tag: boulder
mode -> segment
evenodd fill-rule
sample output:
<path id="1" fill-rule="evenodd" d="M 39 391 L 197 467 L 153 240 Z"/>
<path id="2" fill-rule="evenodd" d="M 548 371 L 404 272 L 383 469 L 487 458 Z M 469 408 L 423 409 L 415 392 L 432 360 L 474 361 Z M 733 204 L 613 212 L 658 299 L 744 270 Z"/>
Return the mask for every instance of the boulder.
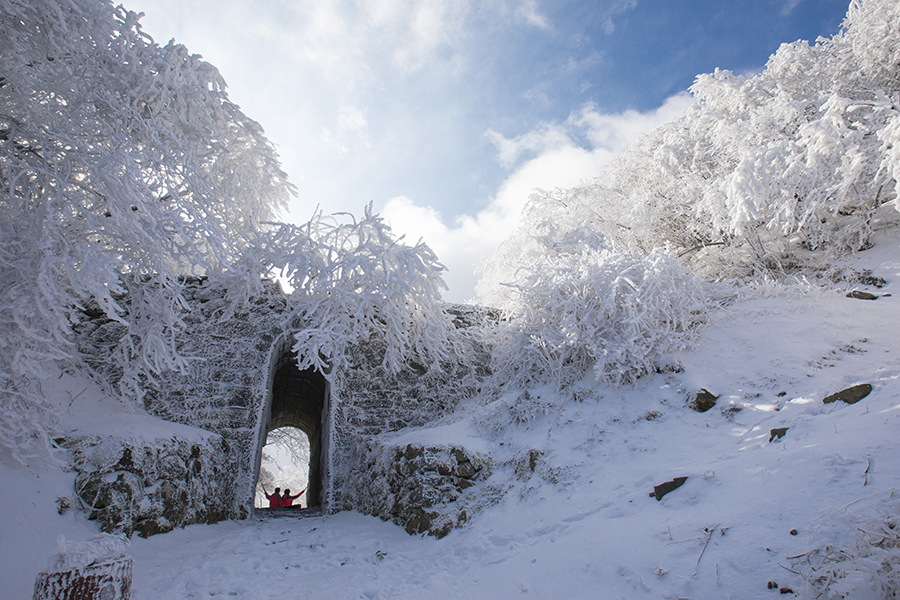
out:
<path id="1" fill-rule="evenodd" d="M 649 494 L 651 497 L 655 497 L 659 501 L 668 493 L 682 486 L 686 482 L 687 478 L 686 476 L 681 476 L 674 479 L 655 486 L 654 487 L 654 491 Z"/>
<path id="2" fill-rule="evenodd" d="M 719 396 L 713 394 L 705 389 L 703 389 L 689 393 L 687 400 L 689 408 L 702 413 L 707 411 L 714 407 Z"/>
<path id="3" fill-rule="evenodd" d="M 780 439 L 785 436 L 787 431 L 790 427 L 783 427 L 779 428 L 774 428 L 770 429 L 770 437 L 768 441 L 771 442 Z"/>
<path id="4" fill-rule="evenodd" d="M 851 298 L 865 300 L 877 300 L 879 296 L 872 294 L 868 292 L 857 290 L 853 290 L 846 295 L 846 297 Z"/>
<path id="5" fill-rule="evenodd" d="M 854 404 L 869 395 L 873 388 L 871 384 L 865 383 L 850 387 L 825 397 L 822 402 L 826 404 L 835 402 L 840 400 L 848 404 Z"/>

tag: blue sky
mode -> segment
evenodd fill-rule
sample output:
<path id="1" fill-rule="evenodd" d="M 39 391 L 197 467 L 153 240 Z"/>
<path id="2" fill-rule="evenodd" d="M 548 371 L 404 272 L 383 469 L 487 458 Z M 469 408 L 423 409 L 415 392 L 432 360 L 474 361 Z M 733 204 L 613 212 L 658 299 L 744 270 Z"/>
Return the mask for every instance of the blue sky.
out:
<path id="1" fill-rule="evenodd" d="M 740 73 L 758 72 L 781 43 L 834 35 L 843 19 L 849 0 L 130 0 L 127 7 L 146 13 L 143 27 L 160 44 L 174 38 L 216 66 L 228 82 L 230 98 L 266 129 L 299 193 L 284 221 L 307 221 L 315 208 L 360 214 L 369 201 L 411 243 L 423 237 L 449 268 L 447 300 L 472 299 L 473 268 L 509 234 L 532 188 L 569 187 L 591 177 L 609 157 L 624 149 L 638 134 L 679 115 L 691 102 L 685 92 L 697 74 L 721 68 Z"/>

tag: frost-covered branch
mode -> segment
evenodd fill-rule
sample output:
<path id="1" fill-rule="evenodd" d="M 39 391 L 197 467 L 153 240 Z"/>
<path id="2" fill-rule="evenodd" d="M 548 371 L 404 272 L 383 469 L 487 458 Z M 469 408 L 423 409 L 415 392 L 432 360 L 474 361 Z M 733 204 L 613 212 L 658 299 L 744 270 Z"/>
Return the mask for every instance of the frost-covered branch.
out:
<path id="1" fill-rule="evenodd" d="M 561 385 L 573 383 L 592 368 L 597 378 L 618 384 L 632 381 L 658 367 L 668 353 L 686 347 L 705 318 L 708 304 L 702 284 L 670 256 L 662 253 L 641 254 L 617 252 L 603 236 L 586 228 L 562 233 L 549 223 L 537 225 L 529 250 L 509 285 L 512 297 L 503 307 L 509 320 L 508 326 L 498 329 L 499 338 L 494 358 L 496 376 L 523 383 L 534 381 L 551 381 Z"/>
<path id="2" fill-rule="evenodd" d="M 229 271 L 227 287 L 236 300 L 246 299 L 261 290 L 257 288 L 265 274 L 279 274 L 292 290 L 289 299 L 295 341 L 293 349 L 298 355 L 301 369 L 312 367 L 324 373 L 344 365 L 349 347 L 375 336 L 385 345 L 382 366 L 389 372 L 398 372 L 413 360 L 427 367 L 456 356 L 451 334 L 454 328 L 439 297 L 444 285 L 441 273 L 444 269 L 428 246 L 422 243 L 410 246 L 395 238 L 380 217 L 372 214 L 370 204 L 361 220 L 345 215 L 324 216 L 319 212 L 303 226 L 279 225 L 266 235 L 258 237 L 247 249 L 242 260 Z"/>
<path id="3" fill-rule="evenodd" d="M 181 328 L 181 275 L 213 273 L 234 261 L 264 220 L 271 219 L 291 192 L 274 151 L 259 127 L 226 98 L 224 82 L 216 69 L 174 42 L 161 47 L 142 31 L 137 14 L 103 0 L 37 0 L 26 2 L 0 0 L 0 335 L 1 442 L 20 452 L 55 428 L 39 384 L 49 362 L 81 363 L 72 341 L 72 327 L 86 311 L 99 310 L 125 329 L 118 348 L 111 355 L 125 373 L 123 392 L 133 396 L 140 380 L 164 369 L 185 368 L 173 345 L 173 332 Z"/>

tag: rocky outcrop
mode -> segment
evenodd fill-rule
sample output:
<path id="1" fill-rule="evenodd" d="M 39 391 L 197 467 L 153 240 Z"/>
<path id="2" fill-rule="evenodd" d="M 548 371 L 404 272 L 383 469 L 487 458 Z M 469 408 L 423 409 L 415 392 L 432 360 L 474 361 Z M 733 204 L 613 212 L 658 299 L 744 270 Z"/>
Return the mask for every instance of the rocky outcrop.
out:
<path id="1" fill-rule="evenodd" d="M 218 434 L 206 434 L 195 439 L 167 438 L 162 439 L 120 438 L 113 436 L 91 436 L 65 439 L 60 441 L 72 454 L 72 464 L 78 472 L 75 484 L 75 504 L 84 509 L 90 519 L 99 521 L 101 530 L 107 533 L 120 533 L 130 536 L 135 532 L 144 537 L 197 523 L 213 523 L 233 516 L 232 460 L 227 442 Z"/>
<path id="2" fill-rule="evenodd" d="M 698 412 L 706 412 L 715 406 L 719 396 L 717 396 L 705 389 L 700 389 L 689 394 L 687 398 L 688 407 Z"/>
<path id="3" fill-rule="evenodd" d="M 823 399 L 823 403 L 828 404 L 838 401 L 842 401 L 848 404 L 854 404 L 869 395 L 873 388 L 871 384 L 865 383 L 850 387 L 830 395 Z"/>

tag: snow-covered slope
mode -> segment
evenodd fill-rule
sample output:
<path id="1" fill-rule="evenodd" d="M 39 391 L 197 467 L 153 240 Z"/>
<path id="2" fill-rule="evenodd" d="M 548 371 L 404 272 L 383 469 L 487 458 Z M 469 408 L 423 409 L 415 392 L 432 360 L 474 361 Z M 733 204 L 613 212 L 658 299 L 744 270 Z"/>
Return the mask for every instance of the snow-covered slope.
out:
<path id="1" fill-rule="evenodd" d="M 439 540 L 409 536 L 398 526 L 354 513 L 301 519 L 289 518 L 201 525 L 132 542 L 135 600 L 224 597 L 387 598 L 747 598 L 782 597 L 766 586 L 771 580 L 802 595 L 818 557 L 804 553 L 827 545 L 850 552 L 859 539 L 847 519 L 899 511 L 900 475 L 900 238 L 896 234 L 852 259 L 854 269 L 870 269 L 888 282 L 875 301 L 852 299 L 838 291 L 801 293 L 796 289 L 773 287 L 716 312 L 695 350 L 672 357 L 684 370 L 645 378 L 632 386 L 616 388 L 585 382 L 575 396 L 539 389 L 544 415 L 520 424 L 503 424 L 491 405 L 468 406 L 454 425 L 405 434 L 442 443 L 458 440 L 491 452 L 498 461 L 537 449 L 534 472 L 499 468 L 493 482 L 509 491 L 495 504 L 476 515 L 467 527 Z M 22 468 L 5 452 L 0 455 L 0 576 L 3 598 L 29 599 L 34 579 L 56 549 L 57 535 L 81 541 L 97 533 L 96 525 L 71 512 L 58 516 L 56 498 L 71 495 L 72 475 L 49 465 Z M 122 413 L 95 398 L 72 380 L 59 395 L 83 428 L 121 427 L 143 417 Z M 854 598 L 881 598 L 881 593 L 865 588 L 884 576 L 871 570 L 840 581 Z M 871 383 L 873 392 L 855 405 L 821 402 L 825 396 L 858 383 Z M 699 414 L 686 406 L 686 395 L 703 387 L 720 397 L 715 408 Z M 655 485 L 685 475 L 687 482 L 660 500 L 650 496 Z M 786 435 L 770 442 L 771 430 L 785 427 Z M 897 549 L 885 547 L 881 554 L 897 559 Z M 164 428 L 170 425 L 148 419 L 146 427 Z M 877 569 L 878 561 L 855 565 Z"/>

